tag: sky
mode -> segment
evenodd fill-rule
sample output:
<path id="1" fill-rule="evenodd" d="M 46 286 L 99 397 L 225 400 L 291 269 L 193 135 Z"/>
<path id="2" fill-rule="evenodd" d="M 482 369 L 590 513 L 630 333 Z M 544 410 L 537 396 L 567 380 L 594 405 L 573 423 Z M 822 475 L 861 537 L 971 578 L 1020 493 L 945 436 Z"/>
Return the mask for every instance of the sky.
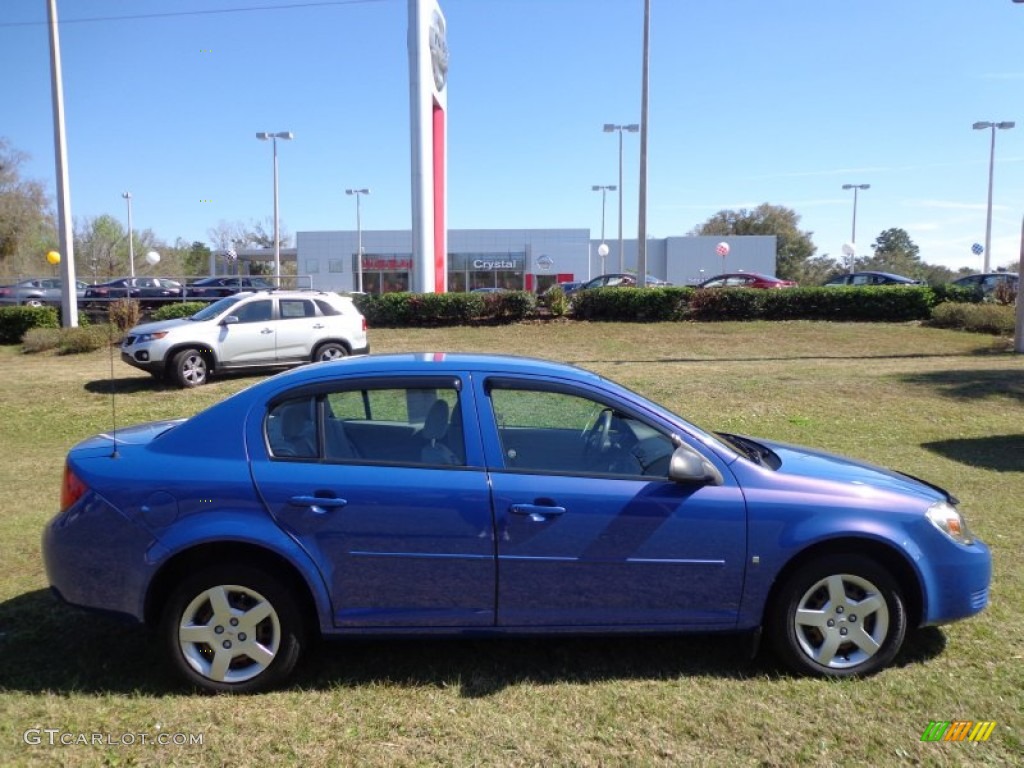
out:
<path id="1" fill-rule="evenodd" d="M 976 121 L 1017 121 L 1017 128 L 996 132 L 991 266 L 1018 261 L 1024 207 L 1024 5 L 1005 0 L 651 0 L 647 232 L 651 237 L 683 236 L 722 209 L 749 209 L 765 202 L 794 209 L 821 255 L 837 257 L 852 238 L 853 196 L 842 184 L 871 184 L 857 197 L 856 252 L 868 256 L 875 237 L 891 227 L 906 229 L 926 263 L 980 270 L 984 260 L 970 246 L 984 243 L 991 130 L 971 130 Z M 273 221 L 273 168 L 271 143 L 256 140 L 256 132 L 292 131 L 295 139 L 278 142 L 280 217 L 285 231 L 355 230 L 355 200 L 345 188 L 370 188 L 361 205 L 363 229 L 409 229 L 411 204 L 406 0 L 58 0 L 72 214 L 76 220 L 108 214 L 127 222 L 126 191 L 132 194 L 133 226 L 165 240 L 205 241 L 218 222 Z M 643 0 L 441 0 L 448 30 L 449 228 L 589 228 L 595 239 L 602 233 L 602 195 L 592 185 L 618 184 L 618 134 L 602 132 L 603 124 L 640 122 Z M 0 135 L 31 157 L 21 171 L 56 193 L 46 0 L 0 0 Z M 639 134 L 624 135 L 623 235 L 633 239 L 638 227 Z M 618 198 L 607 194 L 605 236 L 618 238 Z"/>

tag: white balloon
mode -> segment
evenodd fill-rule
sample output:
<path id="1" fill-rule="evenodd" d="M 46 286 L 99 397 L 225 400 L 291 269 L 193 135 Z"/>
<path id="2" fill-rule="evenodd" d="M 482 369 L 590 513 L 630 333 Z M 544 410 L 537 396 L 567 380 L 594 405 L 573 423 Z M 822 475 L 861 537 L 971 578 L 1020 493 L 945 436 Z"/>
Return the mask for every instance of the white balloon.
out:
<path id="1" fill-rule="evenodd" d="M 158 264 L 161 258 L 159 253 L 155 251 L 150 251 L 145 255 L 145 259 L 148 264 L 152 266 Z"/>

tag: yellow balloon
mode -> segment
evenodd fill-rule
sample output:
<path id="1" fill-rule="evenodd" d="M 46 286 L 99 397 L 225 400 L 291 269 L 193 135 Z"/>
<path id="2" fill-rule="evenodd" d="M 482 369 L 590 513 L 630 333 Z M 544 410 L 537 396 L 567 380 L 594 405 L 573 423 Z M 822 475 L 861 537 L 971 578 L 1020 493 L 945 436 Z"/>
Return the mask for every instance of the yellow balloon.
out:
<path id="1" fill-rule="evenodd" d="M 52 265 L 56 265 L 60 263 L 61 259 L 61 255 L 56 251 L 51 251 L 46 254 L 46 258 L 48 262 Z"/>

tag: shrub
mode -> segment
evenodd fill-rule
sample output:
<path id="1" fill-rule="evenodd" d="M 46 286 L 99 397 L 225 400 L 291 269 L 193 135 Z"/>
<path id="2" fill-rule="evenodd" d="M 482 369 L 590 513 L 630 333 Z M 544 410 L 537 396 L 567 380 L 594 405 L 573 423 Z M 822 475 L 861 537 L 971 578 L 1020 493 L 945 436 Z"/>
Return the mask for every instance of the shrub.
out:
<path id="1" fill-rule="evenodd" d="M 485 294 L 481 318 L 495 322 L 504 323 L 518 322 L 533 314 L 536 309 L 536 299 L 533 294 L 523 291 L 510 291 Z"/>
<path id="2" fill-rule="evenodd" d="M 176 302 L 163 305 L 153 313 L 150 318 L 154 321 L 158 321 L 190 317 L 210 304 L 206 302 Z"/>
<path id="3" fill-rule="evenodd" d="M 777 291 L 746 288 L 713 288 L 696 290 L 690 300 L 688 313 L 690 318 L 703 321 L 750 320 L 761 317 L 768 295 Z"/>
<path id="4" fill-rule="evenodd" d="M 52 350 L 58 348 L 60 341 L 61 331 L 59 328 L 39 327 L 29 328 L 25 333 L 22 340 L 23 351 L 26 353 L 37 353 Z"/>
<path id="5" fill-rule="evenodd" d="M 1015 304 L 1019 292 L 1015 288 L 1015 287 L 1006 282 L 999 282 L 996 286 L 991 295 L 991 300 L 1000 305 L 1011 305 Z"/>
<path id="6" fill-rule="evenodd" d="M 112 302 L 108 308 L 108 317 L 111 324 L 123 333 L 139 323 L 141 312 L 139 302 L 132 299 L 119 299 Z"/>
<path id="7" fill-rule="evenodd" d="M 31 328 L 25 333 L 22 343 L 24 352 L 28 354 L 57 350 L 59 354 L 71 354 L 94 351 L 113 343 L 111 335 L 112 326 L 107 325 L 88 325 L 72 328 Z"/>
<path id="8" fill-rule="evenodd" d="M 554 317 L 563 317 L 569 312 L 571 304 L 569 299 L 560 285 L 556 285 L 546 293 L 545 302 L 549 310 Z"/>
<path id="9" fill-rule="evenodd" d="M 26 332 L 32 328 L 59 328 L 57 309 L 49 307 L 9 306 L 11 307 L 0 307 L 0 343 L 7 344 L 15 344 L 20 343 Z"/>
<path id="10" fill-rule="evenodd" d="M 688 303 L 695 294 L 694 289 L 686 287 L 665 287 L 640 289 L 614 287 L 578 291 L 571 296 L 572 312 L 577 319 L 608 321 L 631 321 L 650 322 L 680 319 L 685 315 Z"/>
<path id="11" fill-rule="evenodd" d="M 117 341 L 112 335 L 112 327 L 108 325 L 90 325 L 74 328 L 60 329 L 58 353 L 62 355 L 89 352 L 97 350 L 111 345 Z"/>
<path id="12" fill-rule="evenodd" d="M 935 304 L 946 302 L 971 303 L 980 303 L 984 298 L 984 292 L 978 288 L 967 287 L 950 284 L 940 284 L 931 287 L 935 297 Z"/>
<path id="13" fill-rule="evenodd" d="M 794 288 L 766 291 L 761 306 L 761 318 L 773 320 L 807 319 L 812 320 L 899 322 L 927 319 L 935 302 L 935 294 L 931 288 L 924 286 L 879 286 L 875 287 L 826 287 Z"/>
<path id="14" fill-rule="evenodd" d="M 536 305 L 533 295 L 525 292 L 507 292 L 491 294 L 469 293 L 421 294 L 413 293 L 388 293 L 380 295 L 361 295 L 354 297 L 354 302 L 367 319 L 369 325 L 377 327 L 416 327 L 461 325 L 484 321 L 509 323 L 520 320 L 532 313 Z"/>
<path id="15" fill-rule="evenodd" d="M 934 307 L 929 324 L 933 326 L 1000 335 L 1012 335 L 1015 330 L 1015 307 L 991 303 L 973 304 L 947 302 Z"/>

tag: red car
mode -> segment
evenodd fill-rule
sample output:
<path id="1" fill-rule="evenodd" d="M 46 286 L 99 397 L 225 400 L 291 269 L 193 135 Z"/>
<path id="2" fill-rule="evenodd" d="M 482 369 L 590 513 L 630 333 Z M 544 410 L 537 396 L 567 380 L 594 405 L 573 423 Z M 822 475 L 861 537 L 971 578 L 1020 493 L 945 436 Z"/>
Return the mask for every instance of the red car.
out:
<path id="1" fill-rule="evenodd" d="M 745 288 L 768 289 L 796 287 L 797 283 L 793 281 L 783 280 L 774 276 L 749 272 L 737 272 L 724 274 L 713 277 L 699 284 L 698 288 Z"/>

